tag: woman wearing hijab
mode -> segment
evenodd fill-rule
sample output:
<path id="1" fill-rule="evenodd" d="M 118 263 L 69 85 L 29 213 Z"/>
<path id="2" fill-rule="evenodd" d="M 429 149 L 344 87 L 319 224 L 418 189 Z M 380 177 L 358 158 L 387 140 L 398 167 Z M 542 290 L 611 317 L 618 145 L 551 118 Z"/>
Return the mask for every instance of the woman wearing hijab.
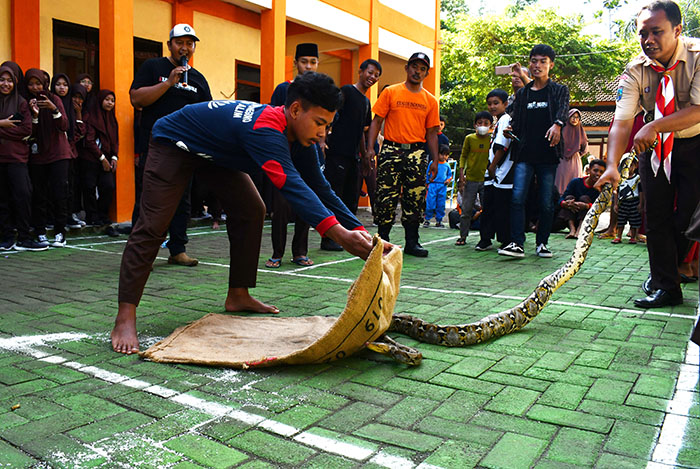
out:
<path id="1" fill-rule="evenodd" d="M 33 240 L 30 232 L 32 188 L 28 170 L 29 148 L 26 141 L 32 134 L 32 119 L 28 103 L 19 93 L 19 80 L 12 68 L 2 65 L 0 69 L 0 250 L 10 250 L 10 249 L 35 251 L 48 249 L 48 244 L 40 244 Z M 14 229 L 18 230 L 16 244 Z"/>
<path id="2" fill-rule="evenodd" d="M 82 85 L 77 84 L 71 85 L 70 80 L 66 74 L 61 73 L 54 76 L 51 82 L 51 92 L 60 98 L 66 113 L 69 124 L 67 134 L 72 156 L 69 169 L 69 182 L 68 205 L 69 212 L 68 221 L 68 227 L 72 229 L 81 229 L 86 223 L 79 219 L 77 214 L 81 209 L 81 193 L 79 185 L 79 175 L 77 167 L 77 159 L 78 155 L 76 144 L 85 136 L 85 125 L 82 119 L 82 105 L 85 99 L 86 91 Z"/>
<path id="3" fill-rule="evenodd" d="M 84 109 L 91 109 L 93 105 L 93 101 L 95 100 L 95 92 L 93 92 L 94 82 L 91 76 L 87 73 L 83 73 L 78 75 L 76 82 L 82 85 L 86 89 L 87 95 L 85 102 Z"/>
<path id="4" fill-rule="evenodd" d="M 118 125 L 115 112 L 115 95 L 113 91 L 107 90 L 100 90 L 86 119 L 87 125 L 87 131 L 84 144 L 85 151 L 81 152 L 81 160 L 83 195 L 83 201 L 86 213 L 86 220 L 88 224 L 99 225 L 111 224 L 108 213 L 112 200 L 115 187 L 115 174 L 117 165 L 119 145 L 118 132 Z M 99 199 L 95 194 L 97 189 Z"/>
<path id="5" fill-rule="evenodd" d="M 581 123 L 581 114 L 578 109 L 573 108 L 569 110 L 568 119 L 568 124 L 562 130 L 562 139 L 564 143 L 564 151 L 563 156 L 558 165 L 555 180 L 555 187 L 560 195 L 564 193 L 569 182 L 573 179 L 582 177 L 583 173 L 581 159 L 581 155 L 586 151 L 588 142 L 585 132 Z"/>
<path id="6" fill-rule="evenodd" d="M 46 231 L 49 203 L 53 206 L 53 211 L 55 238 L 50 244 L 55 247 L 64 247 L 66 243 L 65 230 L 68 217 L 68 175 L 72 154 L 66 133 L 69 127 L 69 121 L 60 98 L 49 91 L 48 74 L 42 70 L 32 68 L 27 70 L 25 77 L 30 99 L 29 106 L 32 116 L 33 131 L 32 135 L 34 142 L 31 147 L 29 163 L 32 182 L 34 188 L 32 210 L 34 231 L 40 243 L 48 243 Z"/>
<path id="7" fill-rule="evenodd" d="M 20 66 L 16 62 L 10 61 L 4 61 L 0 66 L 1 67 L 9 67 L 12 71 L 17 80 L 17 83 L 16 87 L 20 96 L 27 100 L 28 94 L 24 78 L 24 74 Z"/>

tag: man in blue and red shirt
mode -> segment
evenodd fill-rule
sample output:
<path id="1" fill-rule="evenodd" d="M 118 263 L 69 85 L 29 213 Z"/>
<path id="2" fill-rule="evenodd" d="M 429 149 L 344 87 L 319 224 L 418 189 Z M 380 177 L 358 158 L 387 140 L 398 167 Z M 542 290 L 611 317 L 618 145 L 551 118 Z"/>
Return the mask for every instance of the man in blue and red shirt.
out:
<path id="1" fill-rule="evenodd" d="M 125 353 L 137 352 L 136 309 L 168 224 L 193 171 L 199 169 L 206 184 L 214 189 L 227 215 L 227 229 L 230 245 L 229 289 L 225 303 L 226 310 L 277 313 L 278 309 L 250 296 L 248 289 L 255 286 L 265 208 L 260 196 L 247 173 L 262 169 L 290 203 L 295 211 L 320 233 L 339 243 L 346 251 L 365 259 L 372 248 L 371 238 L 362 225 L 335 194 L 321 172 L 317 154 L 313 147 L 324 135 L 342 101 L 342 95 L 330 77 L 315 73 L 307 73 L 297 77 L 289 87 L 285 107 L 275 107 L 244 101 L 215 101 L 190 105 L 159 120 L 153 128 L 148 160 L 144 175 L 144 188 L 141 204 L 142 213 L 130 236 L 122 257 L 119 287 L 119 308 L 112 335 L 112 344 L 115 351 Z"/>

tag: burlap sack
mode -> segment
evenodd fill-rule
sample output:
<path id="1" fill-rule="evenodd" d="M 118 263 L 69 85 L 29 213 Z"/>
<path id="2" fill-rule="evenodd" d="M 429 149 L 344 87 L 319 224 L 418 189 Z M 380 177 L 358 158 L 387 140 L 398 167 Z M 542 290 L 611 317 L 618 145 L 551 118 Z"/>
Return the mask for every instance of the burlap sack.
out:
<path id="1" fill-rule="evenodd" d="M 375 340 L 388 329 L 399 290 L 402 264 L 402 253 L 397 247 L 383 257 L 383 242 L 376 235 L 373 241 L 374 246 L 358 278 L 349 289 L 346 307 L 338 318 L 317 316 L 307 317 L 245 317 L 222 314 L 209 314 L 197 321 L 177 329 L 169 336 L 141 353 L 142 357 L 159 362 L 187 363 L 242 368 L 328 362 L 351 355 L 364 347 L 365 343 Z"/>

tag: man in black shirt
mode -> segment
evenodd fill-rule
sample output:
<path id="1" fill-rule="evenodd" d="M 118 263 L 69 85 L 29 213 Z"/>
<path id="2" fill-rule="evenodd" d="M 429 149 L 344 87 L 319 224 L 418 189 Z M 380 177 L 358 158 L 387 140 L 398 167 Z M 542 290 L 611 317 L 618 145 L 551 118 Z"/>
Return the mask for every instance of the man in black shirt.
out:
<path id="1" fill-rule="evenodd" d="M 308 256 L 308 243 L 309 225 L 294 213 L 291 207 L 280 191 L 272 184 L 272 228 L 271 237 L 273 248 L 273 254 L 265 263 L 266 268 L 279 268 L 285 251 L 287 236 L 287 226 L 291 219 L 295 221 L 292 243 L 292 262 L 301 266 L 309 266 L 314 264 Z M 319 58 L 318 45 L 314 43 L 301 43 L 296 46 L 294 63 L 298 76 L 308 72 L 316 72 L 319 64 Z M 274 106 L 284 106 L 291 81 L 286 81 L 277 85 L 271 97 L 270 104 Z M 317 153 L 319 148 L 316 144 Z"/>
<path id="2" fill-rule="evenodd" d="M 368 59 L 361 63 L 358 74 L 358 81 L 353 85 L 346 85 L 341 88 L 344 98 L 343 106 L 338 112 L 327 141 L 326 159 L 324 174 L 335 192 L 352 213 L 357 213 L 359 195 L 359 155 L 363 160 L 363 164 L 374 164 L 364 160 L 366 155 L 366 141 L 365 134 L 371 123 L 371 105 L 366 93 L 378 80 L 382 72 L 381 65 L 376 60 Z M 335 251 L 342 250 L 342 247 L 329 238 L 323 237 L 321 243 L 321 249 Z"/>
<path id="3" fill-rule="evenodd" d="M 536 174 L 539 191 L 540 214 L 537 227 L 536 242 L 536 253 L 538 257 L 551 258 L 552 254 L 547 245 L 553 221 L 554 203 L 552 196 L 556 169 L 563 152 L 563 143 L 561 139 L 561 130 L 568 119 L 569 101 L 569 89 L 564 85 L 556 83 L 549 78 L 549 74 L 554 65 L 555 52 L 549 45 L 537 44 L 530 52 L 529 70 L 533 80 L 517 91 L 513 107 L 512 133 L 520 142 L 513 148 L 515 165 L 511 211 L 511 244 L 499 250 L 497 254 L 519 258 L 524 257 L 525 229 L 525 203 L 532 178 Z"/>
<path id="4" fill-rule="evenodd" d="M 134 107 L 142 110 L 140 124 L 138 129 L 139 135 L 138 141 L 141 148 L 136 148 L 136 152 L 140 154 L 137 174 L 136 201 L 132 218 L 133 226 L 139 216 L 139 209 L 143 172 L 146 166 L 148 145 L 153 126 L 158 119 L 174 112 L 189 104 L 212 100 L 208 83 L 200 72 L 186 64 L 193 56 L 198 39 L 193 28 L 186 24 L 177 24 L 171 31 L 167 45 L 171 55 L 167 57 L 149 59 L 140 67 L 135 76 L 130 91 L 131 102 Z M 167 244 L 170 254 L 168 262 L 172 264 L 193 266 L 198 263 L 197 259 L 189 257 L 185 251 L 185 245 L 188 241 L 186 231 L 190 216 L 190 188 L 183 195 L 177 210 L 170 224 L 169 231 L 170 238 Z"/>

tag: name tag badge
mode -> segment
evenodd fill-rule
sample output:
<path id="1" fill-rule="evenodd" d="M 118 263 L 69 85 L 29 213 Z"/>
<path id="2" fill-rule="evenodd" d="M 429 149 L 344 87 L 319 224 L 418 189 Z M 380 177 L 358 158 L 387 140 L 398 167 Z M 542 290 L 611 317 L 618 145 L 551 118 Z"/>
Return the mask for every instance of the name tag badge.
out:
<path id="1" fill-rule="evenodd" d="M 650 91 L 650 87 L 645 87 L 644 89 L 644 93 L 649 93 Z"/>

